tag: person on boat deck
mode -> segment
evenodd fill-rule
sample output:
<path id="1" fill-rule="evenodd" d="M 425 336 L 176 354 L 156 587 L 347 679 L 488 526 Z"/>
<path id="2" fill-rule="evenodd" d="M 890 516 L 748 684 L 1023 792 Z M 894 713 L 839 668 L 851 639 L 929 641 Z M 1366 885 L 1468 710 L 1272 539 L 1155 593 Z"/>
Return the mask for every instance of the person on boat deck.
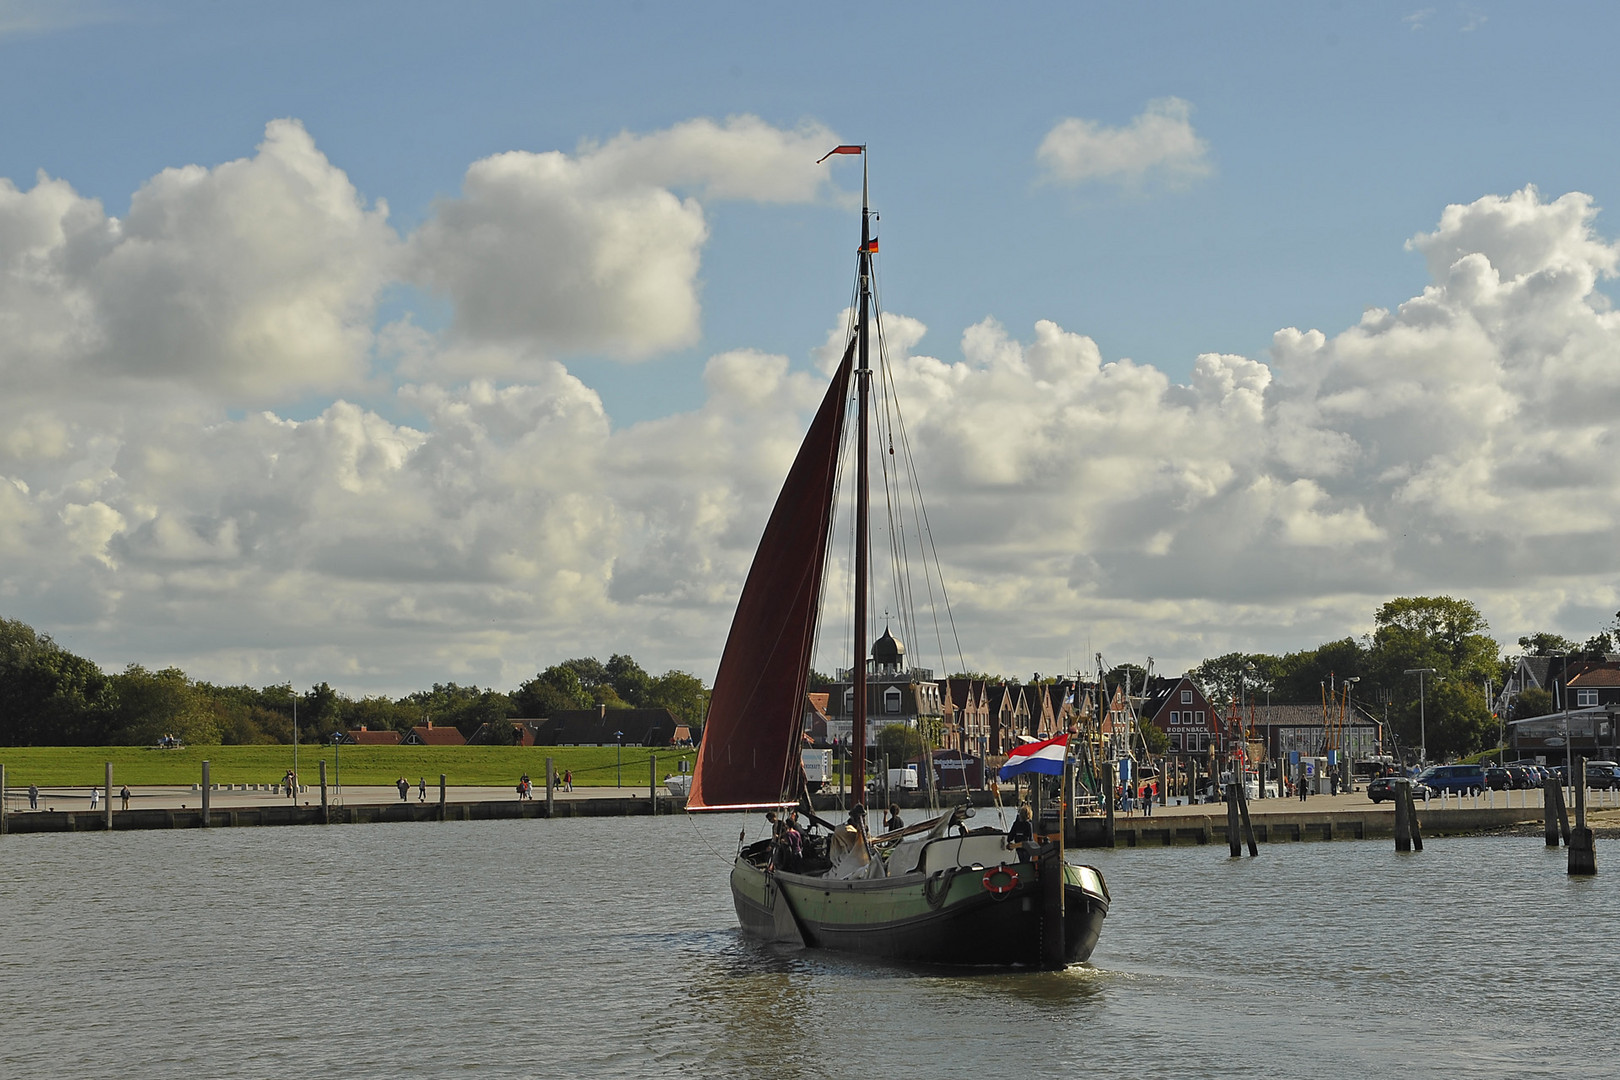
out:
<path id="1" fill-rule="evenodd" d="M 888 809 L 888 816 L 884 824 L 885 831 L 895 831 L 904 828 L 904 823 L 897 804 L 891 804 Z"/>
<path id="2" fill-rule="evenodd" d="M 1017 816 L 1007 835 L 1006 846 L 1020 852 L 1020 861 L 1027 859 L 1027 850 L 1025 845 L 1032 843 L 1034 837 L 1031 813 L 1028 804 L 1020 804 Z"/>

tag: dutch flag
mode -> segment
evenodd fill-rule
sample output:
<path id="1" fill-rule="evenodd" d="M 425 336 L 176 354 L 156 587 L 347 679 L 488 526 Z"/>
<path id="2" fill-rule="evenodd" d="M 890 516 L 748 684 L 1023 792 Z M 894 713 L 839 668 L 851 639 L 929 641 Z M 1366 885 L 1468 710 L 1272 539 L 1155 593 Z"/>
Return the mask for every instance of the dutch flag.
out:
<path id="1" fill-rule="evenodd" d="M 1017 775 L 1030 772 L 1058 776 L 1062 775 L 1067 749 L 1067 733 L 1049 739 L 1026 743 L 1010 751 L 1006 762 L 999 771 L 999 777 L 1005 780 Z"/>

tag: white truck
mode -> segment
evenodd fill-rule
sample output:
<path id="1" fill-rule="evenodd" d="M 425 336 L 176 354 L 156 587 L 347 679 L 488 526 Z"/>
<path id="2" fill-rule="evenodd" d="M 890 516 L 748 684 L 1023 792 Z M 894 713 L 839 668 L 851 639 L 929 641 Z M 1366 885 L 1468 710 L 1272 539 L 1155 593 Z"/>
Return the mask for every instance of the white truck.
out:
<path id="1" fill-rule="evenodd" d="M 801 753 L 801 759 L 810 792 L 816 792 L 832 784 L 834 779 L 831 749 L 803 749 Z"/>

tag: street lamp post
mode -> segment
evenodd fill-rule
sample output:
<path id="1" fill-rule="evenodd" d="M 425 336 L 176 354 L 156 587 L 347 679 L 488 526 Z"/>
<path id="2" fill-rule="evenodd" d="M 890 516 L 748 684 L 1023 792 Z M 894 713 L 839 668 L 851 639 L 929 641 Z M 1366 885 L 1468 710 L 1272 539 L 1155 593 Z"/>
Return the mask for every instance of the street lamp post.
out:
<path id="1" fill-rule="evenodd" d="M 622 787 L 622 746 L 623 732 L 620 730 L 615 733 L 617 748 L 616 754 L 617 776 L 617 781 L 616 786 Z"/>
<path id="2" fill-rule="evenodd" d="M 340 748 L 344 732 L 340 730 L 335 730 L 332 735 L 334 756 L 334 793 L 341 800 Z"/>
<path id="3" fill-rule="evenodd" d="M 1417 674 L 1420 682 L 1420 765 L 1426 764 L 1427 760 L 1426 749 L 1426 721 L 1424 695 L 1424 675 L 1436 675 L 1436 669 L 1432 668 L 1405 669 L 1404 673 L 1408 675 Z"/>

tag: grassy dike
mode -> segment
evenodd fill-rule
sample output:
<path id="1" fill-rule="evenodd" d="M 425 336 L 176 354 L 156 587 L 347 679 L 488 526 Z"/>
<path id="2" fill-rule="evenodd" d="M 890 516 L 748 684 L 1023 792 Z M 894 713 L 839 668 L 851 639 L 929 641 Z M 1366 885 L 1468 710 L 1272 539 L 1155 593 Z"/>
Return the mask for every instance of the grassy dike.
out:
<path id="1" fill-rule="evenodd" d="M 572 769 L 575 786 L 615 786 L 617 747 L 501 747 L 347 746 L 340 749 L 336 765 L 333 746 L 300 744 L 297 764 L 304 784 L 317 783 L 320 760 L 326 760 L 329 780 L 334 780 L 339 763 L 344 785 L 386 785 L 403 775 L 414 784 L 422 776 L 433 786 L 442 772 L 451 786 L 512 786 L 526 772 L 542 790 L 546 757 L 553 757 L 558 775 Z M 200 782 L 202 760 L 210 761 L 210 779 L 215 784 L 276 783 L 294 763 L 292 745 L 247 745 L 243 746 L 192 746 L 176 750 L 126 746 L 86 747 L 0 747 L 0 763 L 6 767 L 6 786 L 14 790 L 34 783 L 42 787 L 100 786 L 106 761 L 114 764 L 114 785 L 180 785 Z M 656 755 L 658 779 L 678 771 L 678 759 L 693 760 L 695 749 L 626 747 L 622 751 L 624 785 L 642 789 L 648 784 L 649 755 Z"/>

